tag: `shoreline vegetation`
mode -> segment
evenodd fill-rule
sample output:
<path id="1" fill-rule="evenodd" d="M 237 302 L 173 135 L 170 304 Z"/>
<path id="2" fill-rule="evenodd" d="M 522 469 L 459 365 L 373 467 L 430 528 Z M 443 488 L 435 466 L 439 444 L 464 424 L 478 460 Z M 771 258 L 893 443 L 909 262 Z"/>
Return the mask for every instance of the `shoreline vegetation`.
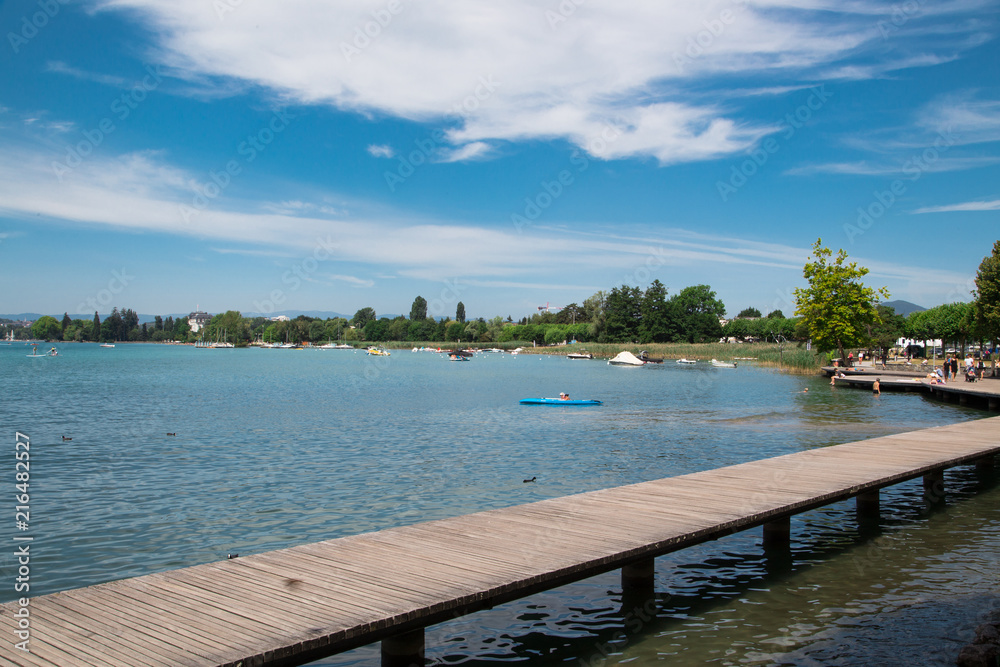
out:
<path id="1" fill-rule="evenodd" d="M 507 353 L 519 348 L 521 354 L 533 354 L 559 356 L 584 352 L 592 354 L 595 361 L 605 361 L 626 350 L 637 355 L 644 350 L 650 357 L 673 361 L 683 358 L 701 361 L 715 359 L 775 368 L 791 372 L 807 373 L 818 372 L 824 365 L 828 365 L 828 354 L 806 350 L 805 345 L 766 343 L 652 343 L 645 344 L 629 343 L 574 343 L 562 345 L 532 346 L 532 342 L 518 341 L 493 344 L 432 341 L 419 342 L 403 341 L 386 341 L 375 344 L 358 341 L 349 341 L 358 351 L 374 346 L 394 351 L 409 351 L 415 348 L 429 348 L 445 350 L 460 349 L 482 350 L 499 349 Z M 119 341 L 115 345 L 146 344 L 186 346 L 194 347 L 195 343 L 168 341 Z M 319 348 L 317 344 L 305 344 L 305 348 Z M 54 344 L 64 344 L 78 341 L 55 341 Z M 238 345 L 237 348 L 256 347 L 253 345 Z"/>

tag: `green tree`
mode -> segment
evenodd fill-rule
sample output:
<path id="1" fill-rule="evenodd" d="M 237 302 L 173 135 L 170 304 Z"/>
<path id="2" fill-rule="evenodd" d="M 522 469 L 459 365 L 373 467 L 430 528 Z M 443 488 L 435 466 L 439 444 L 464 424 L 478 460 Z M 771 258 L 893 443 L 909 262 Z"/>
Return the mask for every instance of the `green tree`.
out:
<path id="1" fill-rule="evenodd" d="M 445 339 L 452 342 L 460 340 L 464 336 L 465 322 L 456 320 L 448 324 Z"/>
<path id="2" fill-rule="evenodd" d="M 643 294 L 641 305 L 641 319 L 638 329 L 639 341 L 644 343 L 655 342 L 667 342 L 673 339 L 676 334 L 675 320 L 667 296 L 667 289 L 657 278 L 650 285 Z"/>
<path id="3" fill-rule="evenodd" d="M 737 316 L 737 318 L 758 318 L 762 317 L 761 312 L 757 308 L 753 307 L 749 307 L 742 310 Z"/>
<path id="4" fill-rule="evenodd" d="M 173 324 L 172 331 L 173 339 L 182 342 L 187 341 L 190 333 L 190 325 L 186 317 L 180 317 Z"/>
<path id="5" fill-rule="evenodd" d="M 410 316 L 410 321 L 419 321 L 427 318 L 427 300 L 420 296 L 416 296 L 411 307 Z"/>
<path id="6" fill-rule="evenodd" d="M 770 319 L 786 319 L 784 315 L 780 309 L 775 309 L 769 313 L 766 317 Z"/>
<path id="7" fill-rule="evenodd" d="M 102 324 L 102 337 L 107 330 L 108 340 L 113 341 L 124 341 L 128 340 L 124 325 L 124 321 L 116 306 L 114 307 L 111 314 L 105 321 L 106 328 Z"/>
<path id="8" fill-rule="evenodd" d="M 456 321 L 464 324 L 466 320 L 466 312 L 465 307 L 463 302 L 459 301 L 457 305 L 456 312 Z"/>
<path id="9" fill-rule="evenodd" d="M 562 324 L 574 324 L 585 321 L 584 313 L 581 307 L 575 303 L 571 303 L 558 311 L 555 315 L 556 322 Z"/>
<path id="10" fill-rule="evenodd" d="M 888 298 L 889 294 L 885 287 L 876 289 L 865 286 L 861 280 L 870 271 L 852 262 L 847 264 L 848 254 L 842 249 L 838 251 L 836 258 L 831 261 L 832 251 L 822 246 L 822 239 L 817 239 L 809 262 L 803 267 L 803 275 L 809 284 L 807 288 L 796 288 L 794 292 L 797 305 L 796 314 L 803 316 L 808 324 L 810 335 L 820 351 L 838 350 L 841 358 L 845 357 L 845 348 L 863 344 L 868 334 L 868 327 L 878 320 L 877 306 L 880 298 Z"/>
<path id="11" fill-rule="evenodd" d="M 880 304 L 876 308 L 879 317 L 869 327 L 869 335 L 872 345 L 884 353 L 896 345 L 897 340 L 905 335 L 906 320 L 891 307 Z"/>
<path id="12" fill-rule="evenodd" d="M 97 311 L 95 311 L 90 338 L 92 340 L 96 342 L 100 340 L 101 326 L 101 322 Z"/>
<path id="13" fill-rule="evenodd" d="M 682 339 L 690 343 L 698 343 L 722 338 L 722 327 L 719 319 L 724 316 L 726 309 L 722 301 L 716 298 L 716 293 L 707 285 L 698 285 L 685 288 L 670 300 L 677 318 L 678 333 Z"/>
<path id="14" fill-rule="evenodd" d="M 162 331 L 164 327 L 163 320 L 162 316 L 157 315 L 154 319 L 154 328 L 158 331 Z"/>
<path id="15" fill-rule="evenodd" d="M 62 318 L 61 327 L 62 338 L 65 340 L 72 340 L 68 339 L 64 335 L 67 329 L 72 323 L 72 321 L 67 312 L 64 312 L 64 317 Z"/>
<path id="16" fill-rule="evenodd" d="M 311 342 L 318 344 L 324 343 L 324 337 L 326 333 L 326 323 L 323 321 L 318 319 L 313 321 L 309 324 L 309 338 Z"/>
<path id="17" fill-rule="evenodd" d="M 62 327 L 59 321 L 50 316 L 42 316 L 31 325 L 31 331 L 34 338 L 45 340 L 60 340 L 62 336 Z"/>
<path id="18" fill-rule="evenodd" d="M 366 307 L 358 310 L 355 314 L 352 320 L 353 326 L 358 329 L 365 329 L 368 323 L 376 320 L 377 319 L 375 310 L 370 307 Z"/>
<path id="19" fill-rule="evenodd" d="M 992 254 L 984 258 L 979 267 L 975 280 L 976 288 L 973 293 L 974 299 L 974 313 L 976 333 L 983 339 L 989 340 L 995 345 L 1000 337 L 1000 239 L 994 243 Z M 996 369 L 996 359 L 992 364 Z"/>
<path id="20" fill-rule="evenodd" d="M 609 342 L 629 342 L 637 340 L 639 336 L 639 330 L 642 314 L 642 294 L 639 288 L 624 285 L 613 288 L 608 295 L 604 308 L 605 322 L 605 334 Z"/>

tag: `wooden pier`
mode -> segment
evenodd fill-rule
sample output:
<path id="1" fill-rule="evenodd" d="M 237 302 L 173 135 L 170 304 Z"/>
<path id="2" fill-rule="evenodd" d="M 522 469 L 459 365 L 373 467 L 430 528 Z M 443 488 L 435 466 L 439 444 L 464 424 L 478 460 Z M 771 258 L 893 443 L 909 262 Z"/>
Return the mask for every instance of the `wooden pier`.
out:
<path id="1" fill-rule="evenodd" d="M 956 402 L 962 405 L 968 405 L 994 411 L 1000 410 L 1000 380 L 991 378 L 968 383 L 962 378 L 953 378 L 946 383 L 932 382 L 925 377 L 902 377 L 898 375 L 881 374 L 875 371 L 832 378 L 832 382 L 836 385 L 871 390 L 875 380 L 879 379 L 880 391 L 905 391 L 920 392 L 945 402 Z"/>
<path id="2" fill-rule="evenodd" d="M 655 556 L 761 525 L 766 549 L 788 549 L 790 516 L 831 503 L 857 496 L 859 515 L 878 516 L 878 489 L 921 476 L 930 501 L 941 495 L 944 469 L 968 463 L 993 472 L 1000 447 L 1000 416 L 822 448 L 701 472 L 369 533 L 87 587 L 34 598 L 23 609 L 17 601 L 0 605 L 0 663 L 20 666 L 143 665 L 200 666 L 296 665 L 381 640 L 384 664 L 423 664 L 424 627 L 611 570 L 621 569 L 625 593 L 651 594 Z M 30 654 L 14 646 L 26 636 Z"/>

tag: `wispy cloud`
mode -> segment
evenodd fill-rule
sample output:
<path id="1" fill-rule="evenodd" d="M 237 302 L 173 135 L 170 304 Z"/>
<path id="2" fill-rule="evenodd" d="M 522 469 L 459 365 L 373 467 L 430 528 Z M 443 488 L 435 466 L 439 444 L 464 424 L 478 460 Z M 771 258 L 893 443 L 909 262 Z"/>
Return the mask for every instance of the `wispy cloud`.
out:
<path id="1" fill-rule="evenodd" d="M 390 158 L 394 157 L 395 153 L 391 146 L 387 145 L 382 145 L 372 144 L 367 147 L 368 153 L 375 157 L 382 158 Z"/>
<path id="2" fill-rule="evenodd" d="M 484 142 L 476 141 L 447 152 L 438 160 L 442 162 L 458 162 L 476 159 L 486 157 L 491 150 L 491 146 Z"/>
<path id="3" fill-rule="evenodd" d="M 914 169 L 913 164 L 904 160 L 896 164 L 874 163 L 866 161 L 816 164 L 793 168 L 785 171 L 786 175 L 806 176 L 818 174 L 829 174 L 875 176 L 896 176 L 906 174 Z M 931 162 L 921 162 L 919 168 L 921 172 L 949 172 L 980 168 L 1000 163 L 1000 157 L 943 157 Z"/>
<path id="4" fill-rule="evenodd" d="M 265 257 L 288 258 L 297 257 L 295 253 L 270 249 L 257 249 L 231 248 L 211 247 L 210 250 L 220 254 L 233 254 L 254 257 Z"/>
<path id="5" fill-rule="evenodd" d="M 61 61 L 48 61 L 46 71 L 68 75 L 79 79 L 92 81 L 103 84 L 116 87 L 124 87 L 129 84 L 126 78 L 120 76 L 90 72 L 73 67 Z"/>
<path id="6" fill-rule="evenodd" d="M 354 276 L 338 274 L 328 274 L 325 276 L 334 281 L 347 283 L 357 287 L 369 288 L 374 287 L 375 283 L 373 280 L 359 278 Z"/>
<path id="7" fill-rule="evenodd" d="M 994 200 L 990 201 L 973 201 L 956 204 L 932 207 L 926 207 L 915 210 L 911 213 L 915 214 L 970 211 L 991 211 L 1000 210 L 1000 200 Z"/>

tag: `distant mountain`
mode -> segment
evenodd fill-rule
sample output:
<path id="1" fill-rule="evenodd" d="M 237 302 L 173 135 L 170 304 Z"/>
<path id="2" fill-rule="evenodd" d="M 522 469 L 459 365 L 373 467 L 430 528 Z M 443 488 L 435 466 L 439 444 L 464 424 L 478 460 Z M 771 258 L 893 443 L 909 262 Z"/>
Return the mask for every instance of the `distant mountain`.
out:
<path id="1" fill-rule="evenodd" d="M 243 317 L 256 317 L 261 316 L 271 318 L 279 316 L 285 316 L 294 319 L 300 315 L 316 318 L 326 319 L 342 317 L 350 320 L 354 315 L 347 315 L 332 311 L 325 311 L 313 310 L 301 311 L 287 310 L 285 311 L 276 311 L 268 313 L 250 312 L 241 312 Z"/>
<path id="2" fill-rule="evenodd" d="M 350 320 L 354 315 L 346 315 L 338 312 L 313 310 L 301 311 L 287 310 L 268 313 L 240 312 L 245 317 L 274 317 L 283 315 L 293 319 L 301 315 L 324 319 L 342 317 Z M 45 314 L 39 313 L 20 313 L 16 314 L 0 314 L 0 319 L 36 321 Z M 93 320 L 93 312 L 80 314 L 69 314 L 71 319 L 81 319 L 89 321 Z M 138 313 L 139 323 L 155 321 L 155 315 Z M 182 313 L 164 313 L 161 317 L 186 318 L 191 313 L 189 311 Z M 51 316 L 61 321 L 63 315 L 59 313 L 50 313 Z M 378 313 L 379 318 L 386 317 L 393 318 L 397 315 Z M 102 322 L 111 312 L 98 314 Z M 219 313 L 211 312 L 213 316 Z"/>
<path id="3" fill-rule="evenodd" d="M 893 308 L 897 314 L 906 317 L 913 312 L 920 312 L 928 309 L 904 300 L 893 300 L 895 301 L 884 302 L 882 305 Z"/>

